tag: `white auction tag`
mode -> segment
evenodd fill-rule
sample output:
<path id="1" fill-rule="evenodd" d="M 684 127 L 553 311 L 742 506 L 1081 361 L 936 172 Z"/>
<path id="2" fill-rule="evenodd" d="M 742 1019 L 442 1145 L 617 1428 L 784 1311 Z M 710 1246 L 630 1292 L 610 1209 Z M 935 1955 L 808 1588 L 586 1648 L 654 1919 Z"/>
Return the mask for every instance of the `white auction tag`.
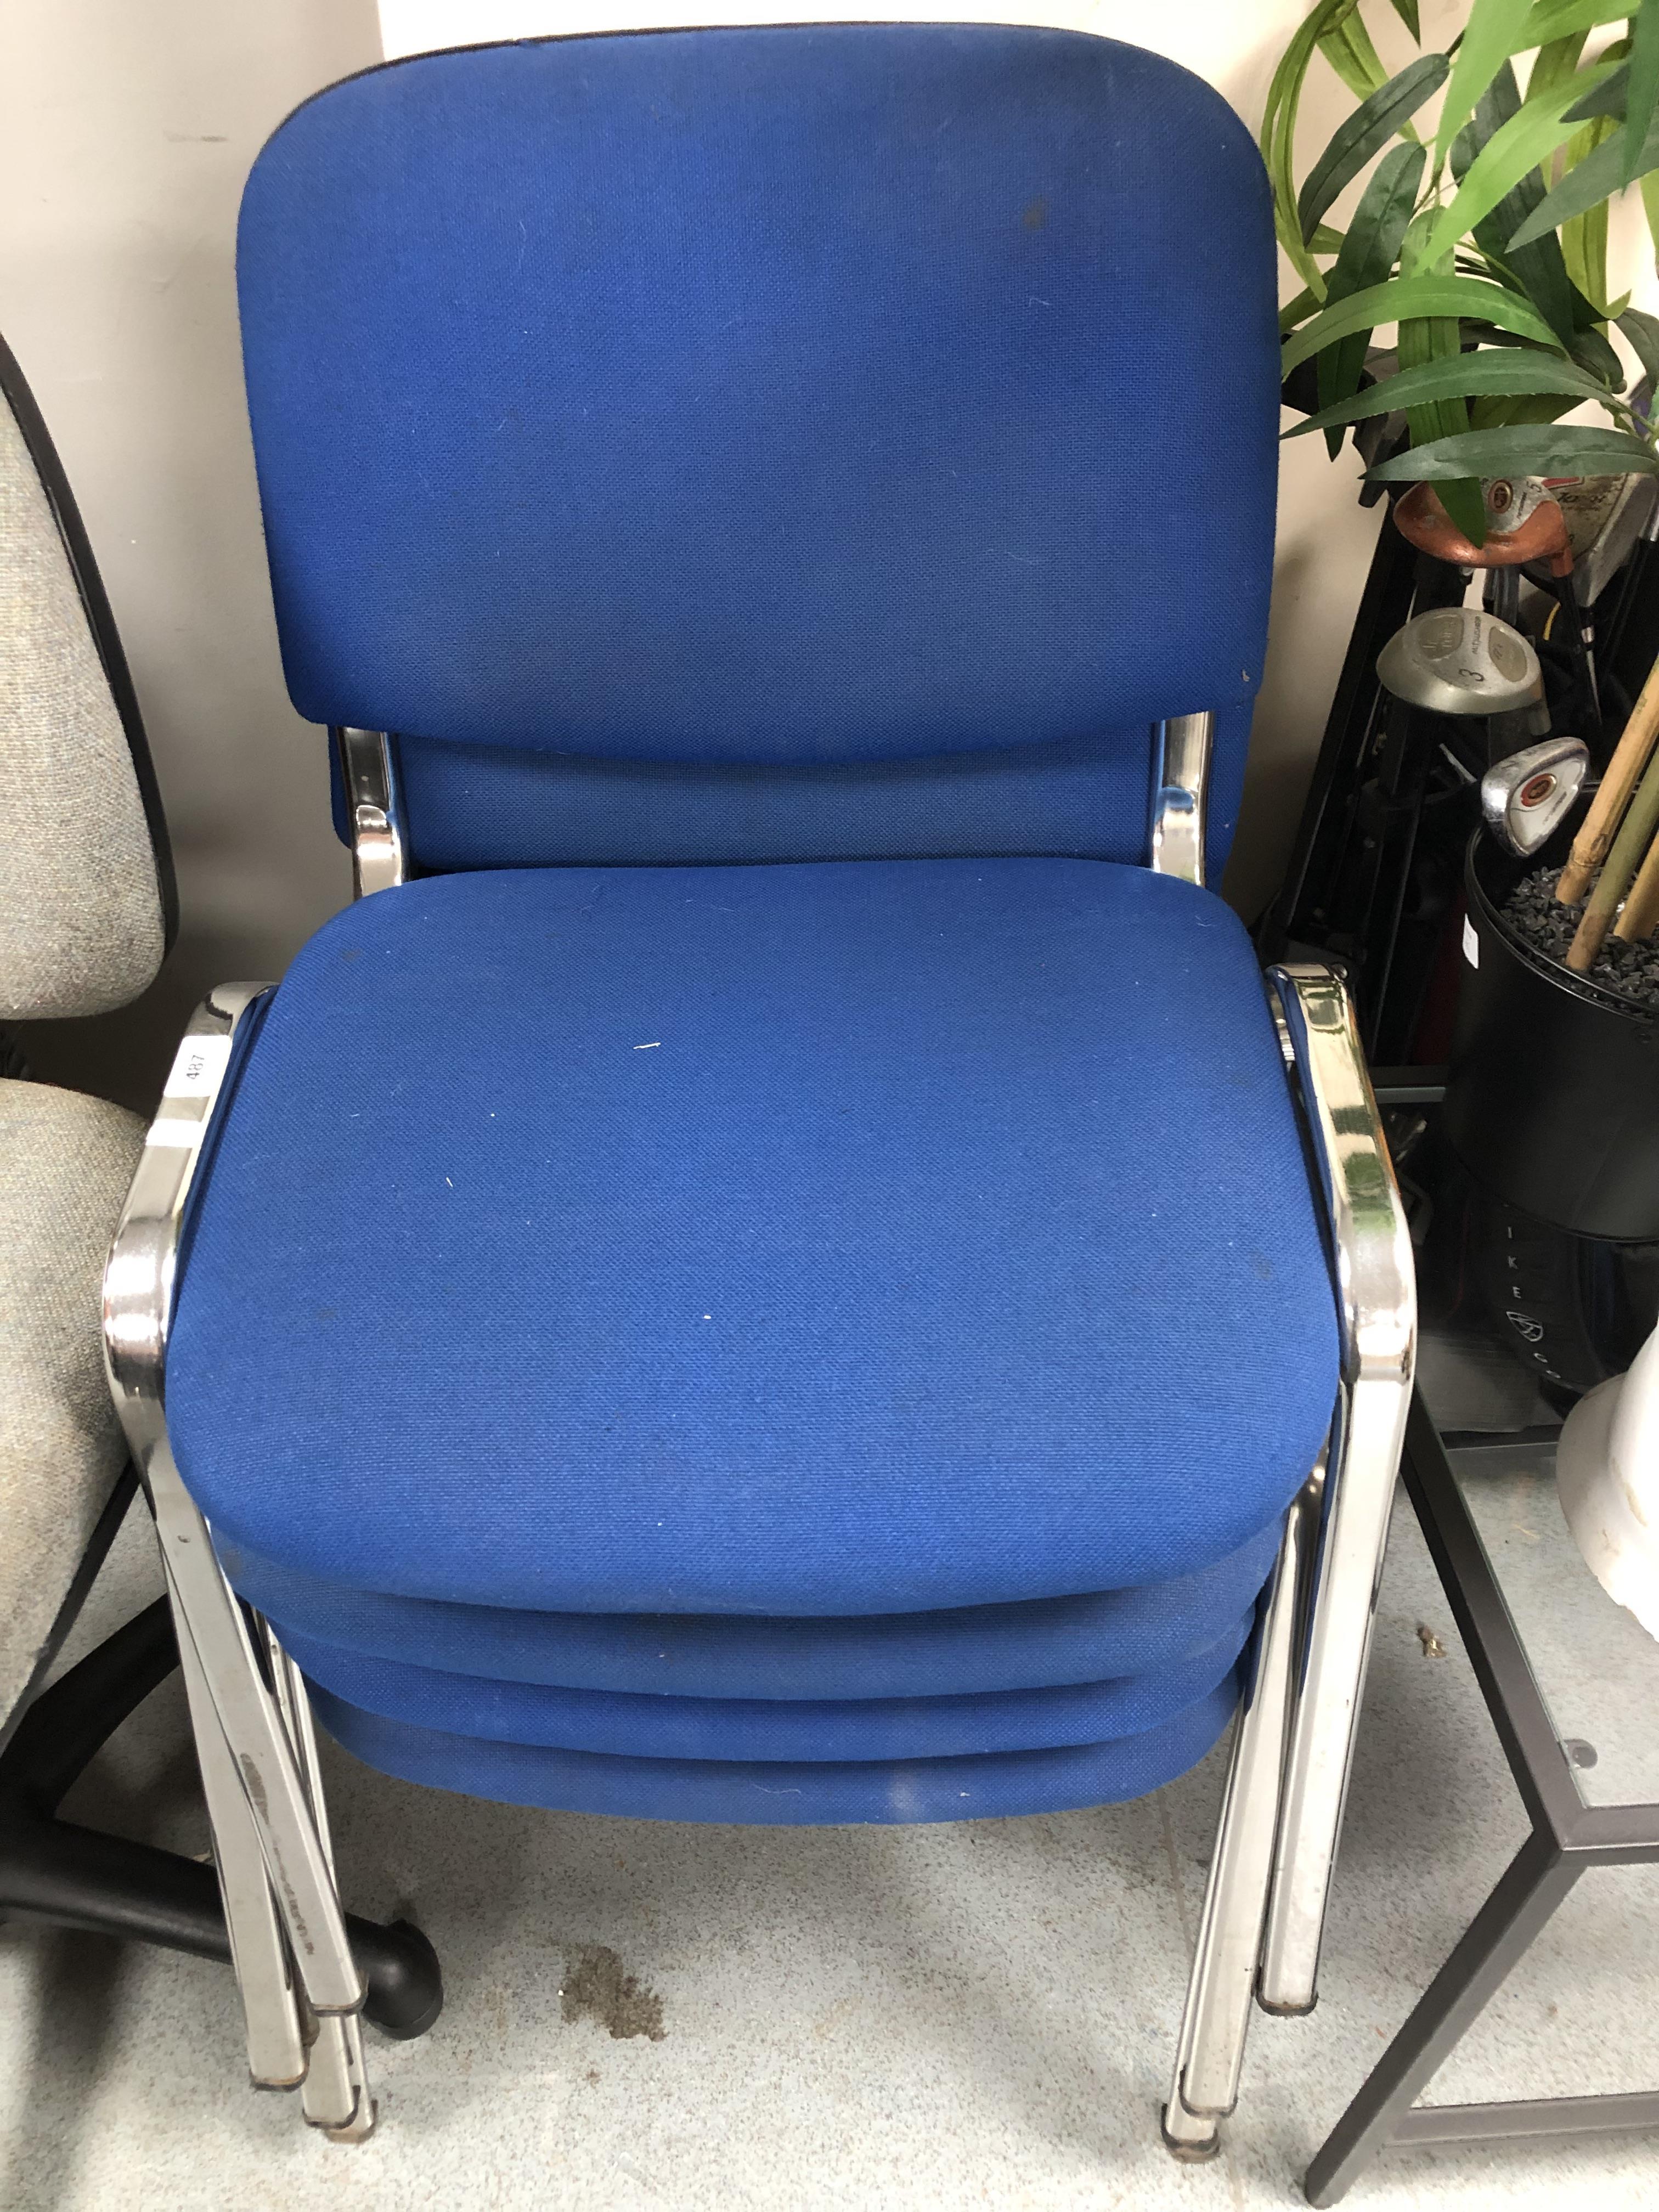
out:
<path id="1" fill-rule="evenodd" d="M 188 1038 L 180 1050 L 167 1083 L 167 1094 L 169 1097 L 208 1096 L 217 1088 L 228 1065 L 233 1039 L 228 1035 Z"/>

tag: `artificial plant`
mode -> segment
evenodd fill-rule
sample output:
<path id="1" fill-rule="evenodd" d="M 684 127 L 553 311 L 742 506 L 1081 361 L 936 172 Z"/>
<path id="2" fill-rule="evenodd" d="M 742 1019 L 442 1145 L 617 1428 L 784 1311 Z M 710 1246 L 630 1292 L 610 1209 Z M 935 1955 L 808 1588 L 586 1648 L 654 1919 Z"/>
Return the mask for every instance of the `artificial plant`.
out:
<path id="1" fill-rule="evenodd" d="M 1304 287 L 1281 312 L 1285 374 L 1313 362 L 1318 409 L 1291 434 L 1322 429 L 1334 456 L 1349 424 L 1403 410 L 1410 441 L 1367 471 L 1372 481 L 1431 480 L 1453 520 L 1476 544 L 1484 541 L 1483 477 L 1659 471 L 1651 390 L 1659 381 L 1659 319 L 1607 296 L 1607 203 L 1630 185 L 1640 185 L 1655 241 L 1659 242 L 1659 0 L 1472 0 L 1460 36 L 1390 76 L 1377 56 L 1358 0 L 1317 0 L 1291 40 L 1272 81 L 1261 134 L 1279 240 Z M 1358 103 L 1297 185 L 1293 155 L 1299 100 L 1316 53 L 1334 69 Z M 1396 324 L 1398 373 L 1362 390 L 1373 331 Z M 1643 386 L 1627 397 L 1624 368 L 1607 336 L 1610 325 L 1621 331 L 1646 374 Z M 1343 191 L 1370 171 L 1343 230 L 1326 221 Z M 1420 46 L 1419 0 L 1386 0 Z M 1590 401 L 1605 410 L 1605 422 L 1569 425 L 1558 419 Z M 1618 33 L 1587 60 L 1593 33 L 1614 24 Z"/>

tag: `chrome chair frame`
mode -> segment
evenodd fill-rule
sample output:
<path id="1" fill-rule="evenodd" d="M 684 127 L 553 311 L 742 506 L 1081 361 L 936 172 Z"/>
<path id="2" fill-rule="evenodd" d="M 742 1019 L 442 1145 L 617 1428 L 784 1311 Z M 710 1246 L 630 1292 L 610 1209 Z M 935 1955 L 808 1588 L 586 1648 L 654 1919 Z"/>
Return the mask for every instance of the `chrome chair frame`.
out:
<path id="1" fill-rule="evenodd" d="M 1342 1375 L 1328 1443 L 1290 1512 L 1248 1666 L 1163 2130 L 1169 2148 L 1186 2160 L 1212 2158 L 1237 2097 L 1252 1995 L 1271 2014 L 1298 2015 L 1316 2002 L 1319 1951 L 1340 1832 L 1415 1362 L 1416 1307 L 1412 1247 L 1351 1003 L 1339 975 L 1323 965 L 1285 965 L 1268 970 L 1269 996 L 1324 1218 L 1340 1323 Z M 1149 866 L 1202 886 L 1212 716 L 1200 714 L 1155 724 Z"/>
<path id="2" fill-rule="evenodd" d="M 1300 965 L 1270 969 L 1268 990 L 1325 1218 L 1342 1337 L 1342 1383 L 1328 1446 L 1290 1510 L 1247 1670 L 1163 2131 L 1168 2148 L 1184 2160 L 1212 2158 L 1236 2103 L 1251 1999 L 1282 2014 L 1310 2008 L 1414 1361 L 1415 1302 L 1410 1243 L 1349 999 L 1334 970 Z M 153 1504 L 180 1646 L 256 2086 L 301 2087 L 305 2118 L 341 2140 L 361 2140 L 374 2124 L 356 2014 L 363 1998 L 337 1893 L 310 1710 L 300 1674 L 265 1622 L 250 1623 L 219 1566 L 210 1530 L 179 1478 L 167 1440 L 164 1400 L 166 1348 L 182 1220 L 235 1054 L 269 986 L 231 985 L 213 993 L 193 1018 L 173 1066 L 112 1253 L 106 1281 L 106 1359 L 125 1429 Z M 1201 885 L 1212 716 L 1199 714 L 1155 724 L 1149 866 Z M 408 867 L 393 738 L 354 728 L 332 732 L 345 790 L 357 896 L 398 886 Z"/>
<path id="3" fill-rule="evenodd" d="M 406 878 L 406 851 L 395 741 L 388 733 L 351 727 L 337 727 L 331 732 L 345 796 L 354 872 L 354 896 L 359 898 L 380 890 L 398 887 Z"/>
<path id="4" fill-rule="evenodd" d="M 1194 2160 L 1216 2155 L 1221 2124 L 1235 2109 L 1251 1996 L 1269 2013 L 1292 2015 L 1310 2011 L 1316 1998 L 1318 1962 L 1415 1366 L 1417 1297 L 1409 1235 L 1350 1000 L 1340 975 L 1322 965 L 1273 966 L 1267 978 L 1326 1222 L 1340 1333 L 1341 1379 L 1328 1444 L 1290 1514 L 1241 1709 L 1163 2132 L 1176 2155 Z"/>
<path id="5" fill-rule="evenodd" d="M 189 1024 L 150 1130 L 105 1272 L 104 1351 L 112 1394 L 154 1516 L 180 1656 L 236 1975 L 245 2011 L 251 2076 L 256 2087 L 301 2087 L 305 2118 L 343 2141 L 362 2140 L 374 2125 L 356 2019 L 366 1990 L 349 1943 L 313 1765 L 309 1717 L 302 1689 L 276 1671 L 276 1696 L 258 1667 L 249 1624 L 220 1566 L 205 1522 L 179 1476 L 167 1435 L 164 1404 L 165 1361 L 180 1234 L 188 1200 L 237 1045 L 268 986 L 233 984 L 212 993 Z"/>

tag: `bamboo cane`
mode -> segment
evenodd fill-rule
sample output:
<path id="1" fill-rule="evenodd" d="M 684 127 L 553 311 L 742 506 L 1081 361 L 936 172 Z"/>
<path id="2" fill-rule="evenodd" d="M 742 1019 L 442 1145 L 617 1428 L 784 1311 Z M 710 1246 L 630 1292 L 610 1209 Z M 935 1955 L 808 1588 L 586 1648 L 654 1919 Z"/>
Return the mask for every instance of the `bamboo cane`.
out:
<path id="1" fill-rule="evenodd" d="M 1613 933 L 1626 942 L 1645 941 L 1659 924 L 1659 841 L 1655 842 L 1641 866 Z"/>
<path id="2" fill-rule="evenodd" d="M 1634 795 L 1569 949 L 1566 965 L 1578 973 L 1589 972 L 1659 825 L 1659 760 L 1650 764 Z"/>
<path id="3" fill-rule="evenodd" d="M 1581 829 L 1576 837 L 1558 884 L 1556 896 L 1562 904 L 1574 905 L 1583 900 L 1594 876 L 1612 848 L 1620 820 L 1647 764 L 1659 735 L 1659 662 L 1657 659 L 1645 682 Z"/>

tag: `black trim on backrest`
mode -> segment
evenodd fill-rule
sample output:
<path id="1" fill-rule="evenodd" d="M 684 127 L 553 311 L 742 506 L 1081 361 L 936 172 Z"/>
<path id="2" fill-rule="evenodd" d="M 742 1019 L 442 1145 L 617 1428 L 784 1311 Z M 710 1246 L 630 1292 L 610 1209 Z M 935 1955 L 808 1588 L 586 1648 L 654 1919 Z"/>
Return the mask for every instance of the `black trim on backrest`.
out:
<path id="1" fill-rule="evenodd" d="M 20 364 L 0 337 L 0 392 L 12 410 L 52 511 L 107 683 L 124 728 L 149 835 L 162 911 L 165 951 L 170 951 L 177 937 L 179 917 L 177 884 L 166 817 L 133 683 L 98 568 L 65 472 Z"/>

